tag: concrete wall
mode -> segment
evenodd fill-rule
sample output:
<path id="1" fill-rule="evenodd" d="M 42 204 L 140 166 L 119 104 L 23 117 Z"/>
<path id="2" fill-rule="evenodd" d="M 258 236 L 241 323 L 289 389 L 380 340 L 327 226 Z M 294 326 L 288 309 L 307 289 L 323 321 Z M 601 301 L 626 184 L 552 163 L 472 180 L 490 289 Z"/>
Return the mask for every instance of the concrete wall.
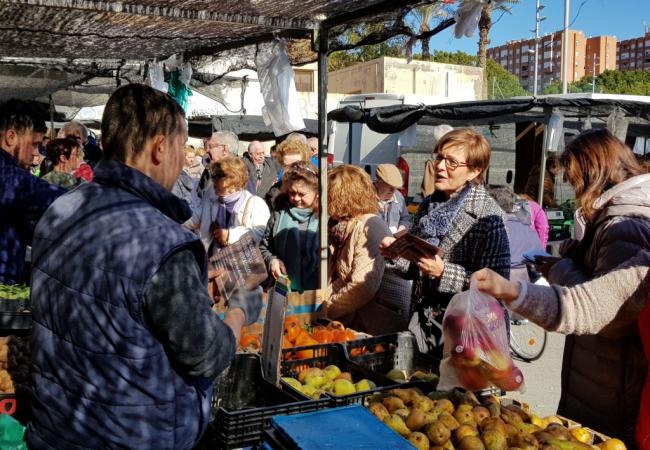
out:
<path id="1" fill-rule="evenodd" d="M 482 99 L 483 85 L 483 70 L 475 67 L 418 61 L 407 63 L 405 59 L 385 57 L 355 65 L 328 74 L 328 92 L 347 94 L 373 93 L 410 94 L 425 97 L 435 97 L 440 102 L 444 102 Z"/>

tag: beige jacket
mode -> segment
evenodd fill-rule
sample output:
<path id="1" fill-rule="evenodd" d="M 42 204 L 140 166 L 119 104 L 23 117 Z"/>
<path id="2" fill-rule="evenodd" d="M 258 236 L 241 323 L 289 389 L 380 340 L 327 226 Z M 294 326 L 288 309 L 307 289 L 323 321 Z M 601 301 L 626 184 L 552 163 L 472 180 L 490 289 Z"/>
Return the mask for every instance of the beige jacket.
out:
<path id="1" fill-rule="evenodd" d="M 387 310 L 385 314 L 376 312 L 375 303 L 380 294 L 379 290 L 385 267 L 385 262 L 379 248 L 380 244 L 384 237 L 392 235 L 382 218 L 373 214 L 366 214 L 350 221 L 348 225 L 343 243 L 338 248 L 330 244 L 330 254 L 328 270 L 328 283 L 329 295 L 328 300 L 323 303 L 323 310 L 327 317 L 340 321 L 358 331 L 370 332 L 372 322 L 376 319 L 385 320 L 391 313 Z"/>

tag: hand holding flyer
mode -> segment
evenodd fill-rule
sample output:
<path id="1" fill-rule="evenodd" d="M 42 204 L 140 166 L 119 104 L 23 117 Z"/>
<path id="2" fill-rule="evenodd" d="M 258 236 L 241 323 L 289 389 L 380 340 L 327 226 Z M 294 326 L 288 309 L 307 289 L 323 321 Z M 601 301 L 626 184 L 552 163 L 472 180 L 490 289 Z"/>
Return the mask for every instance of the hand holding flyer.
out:
<path id="1" fill-rule="evenodd" d="M 442 257 L 444 253 L 441 249 L 428 243 L 428 242 L 421 238 L 409 233 L 405 229 L 395 234 L 395 240 L 387 247 L 382 250 L 382 253 L 385 257 L 393 259 L 400 257 L 412 262 L 416 263 L 422 258 L 433 258 L 437 255 Z"/>

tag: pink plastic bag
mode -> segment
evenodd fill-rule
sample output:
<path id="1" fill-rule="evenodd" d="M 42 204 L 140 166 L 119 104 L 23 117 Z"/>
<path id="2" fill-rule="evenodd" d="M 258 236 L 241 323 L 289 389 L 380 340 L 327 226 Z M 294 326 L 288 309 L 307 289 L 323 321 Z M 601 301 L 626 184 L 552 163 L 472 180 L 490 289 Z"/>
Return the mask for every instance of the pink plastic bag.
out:
<path id="1" fill-rule="evenodd" d="M 477 290 L 473 282 L 469 291 L 460 292 L 452 298 L 445 312 L 443 323 L 444 340 L 443 357 L 440 368 L 440 380 L 438 388 L 445 391 L 459 386 L 474 391 L 494 385 L 505 391 L 524 390 L 523 374 L 514 364 L 510 356 L 508 336 L 503 308 L 496 299 Z"/>

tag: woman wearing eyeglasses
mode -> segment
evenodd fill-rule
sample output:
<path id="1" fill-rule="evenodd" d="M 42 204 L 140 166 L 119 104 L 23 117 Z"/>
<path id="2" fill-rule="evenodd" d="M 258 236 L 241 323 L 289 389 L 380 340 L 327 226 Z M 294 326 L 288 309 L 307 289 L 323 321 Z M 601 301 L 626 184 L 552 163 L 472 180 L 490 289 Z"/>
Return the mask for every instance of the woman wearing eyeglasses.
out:
<path id="1" fill-rule="evenodd" d="M 40 175 L 44 180 L 68 190 L 84 182 L 83 178 L 75 176 L 74 172 L 77 171 L 83 162 L 84 154 L 83 148 L 78 141 L 68 138 L 58 138 L 49 142 L 46 147 L 46 158 L 41 162 Z"/>
<path id="2" fill-rule="evenodd" d="M 491 147 L 483 136 L 467 128 L 460 128 L 445 134 L 438 142 L 435 148 L 435 191 L 422 202 L 418 210 L 411 232 L 443 250 L 443 255 L 429 258 L 422 258 L 415 264 L 411 264 L 407 277 L 414 279 L 411 303 L 412 312 L 409 328 L 415 335 L 421 351 L 440 356 L 442 352 L 442 319 L 444 310 L 453 295 L 468 288 L 470 274 L 486 266 L 508 279 L 510 267 L 510 252 L 503 211 L 490 196 L 484 186 L 484 175 L 490 161 Z M 395 239 L 388 236 L 382 243 L 382 248 L 387 248 Z"/>

